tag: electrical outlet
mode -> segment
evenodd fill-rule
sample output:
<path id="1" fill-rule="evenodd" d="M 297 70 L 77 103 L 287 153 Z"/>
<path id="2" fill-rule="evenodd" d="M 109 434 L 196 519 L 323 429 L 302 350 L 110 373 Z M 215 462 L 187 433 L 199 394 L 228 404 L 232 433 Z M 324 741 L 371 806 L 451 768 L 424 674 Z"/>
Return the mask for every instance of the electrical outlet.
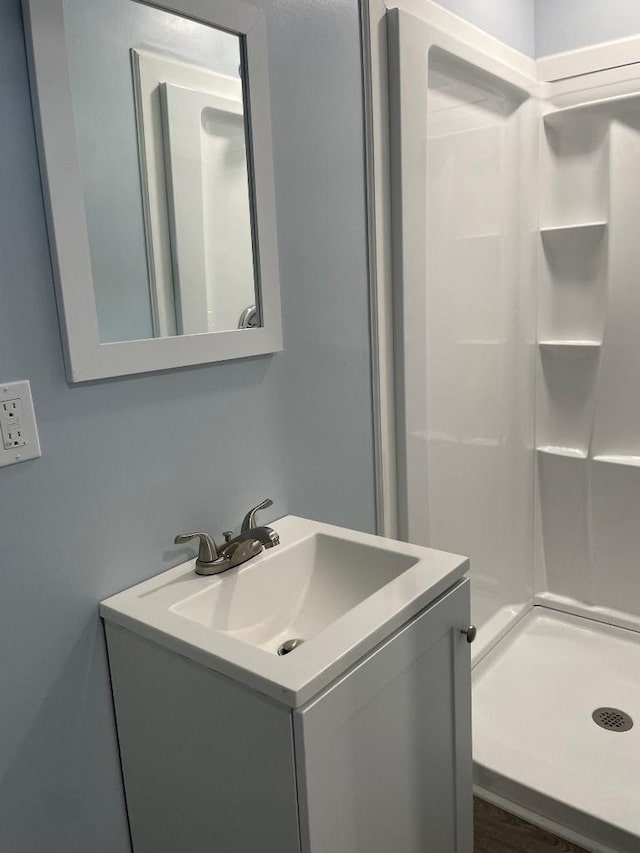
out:
<path id="1" fill-rule="evenodd" d="M 13 399 L 0 403 L 0 432 L 2 436 L 3 446 L 5 450 L 9 450 L 15 447 L 26 446 L 25 434 L 22 423 L 22 403 L 20 399 Z"/>
<path id="2" fill-rule="evenodd" d="M 39 441 L 29 381 L 8 383 L 0 383 L 0 467 L 17 463 L 41 456 Z"/>

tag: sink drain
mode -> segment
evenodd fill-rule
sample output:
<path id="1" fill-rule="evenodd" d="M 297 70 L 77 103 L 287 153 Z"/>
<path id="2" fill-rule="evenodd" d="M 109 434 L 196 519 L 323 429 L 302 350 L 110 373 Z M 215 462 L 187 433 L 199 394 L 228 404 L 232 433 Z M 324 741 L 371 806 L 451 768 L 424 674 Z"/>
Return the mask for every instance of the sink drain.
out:
<path id="1" fill-rule="evenodd" d="M 595 710 L 592 715 L 592 718 L 597 725 L 609 731 L 622 732 L 630 731 L 634 724 L 632 718 L 623 711 L 615 708 L 607 707 L 602 707 Z"/>
<path id="2" fill-rule="evenodd" d="M 280 645 L 277 651 L 278 655 L 283 656 L 288 654 L 303 643 L 303 639 L 289 639 Z"/>

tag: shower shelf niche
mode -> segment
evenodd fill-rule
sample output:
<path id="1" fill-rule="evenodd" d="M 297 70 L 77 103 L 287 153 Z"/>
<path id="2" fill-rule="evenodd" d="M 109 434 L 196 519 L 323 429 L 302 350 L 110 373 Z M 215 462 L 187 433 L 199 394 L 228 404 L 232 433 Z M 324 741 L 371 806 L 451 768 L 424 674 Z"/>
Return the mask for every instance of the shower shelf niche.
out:
<path id="1" fill-rule="evenodd" d="M 579 448 L 545 445 L 536 448 L 537 452 L 547 455 L 578 459 L 587 459 L 588 455 L 587 451 Z"/>
<path id="2" fill-rule="evenodd" d="M 542 116 L 540 163 L 541 168 L 540 231 L 545 253 L 559 253 L 563 267 L 568 264 L 579 265 L 581 256 L 586 250 L 590 262 L 594 260 L 592 252 L 603 244 L 609 218 L 609 133 L 607 124 L 585 115 L 579 119 L 567 120 L 576 111 L 568 109 Z M 585 272 L 585 266 L 578 266 L 581 271 Z M 559 115 L 566 115 L 562 121 Z"/>
<path id="3" fill-rule="evenodd" d="M 579 349 L 592 349 L 596 350 L 602 346 L 602 342 L 597 340 L 542 340 L 538 342 L 539 347 L 556 348 L 560 348 L 565 347 Z"/>
<path id="4" fill-rule="evenodd" d="M 593 461 L 630 467 L 640 467 L 640 455 L 626 455 L 601 454 L 593 456 Z"/>
<path id="5" fill-rule="evenodd" d="M 541 227 L 540 232 L 543 238 L 548 238 L 556 236 L 561 236 L 563 237 L 570 236 L 571 232 L 575 232 L 576 236 L 588 236 L 586 232 L 601 231 L 607 228 L 607 221 L 601 220 L 602 221 L 582 222 L 578 222 L 561 225 L 557 225 Z"/>
<path id="6" fill-rule="evenodd" d="M 599 345 L 603 335 L 605 309 L 608 255 L 608 223 L 603 221 L 545 228 L 541 230 L 541 243 L 539 261 L 540 291 L 539 335 L 541 344 L 560 344 L 565 341 L 579 345 Z"/>
<path id="7" fill-rule="evenodd" d="M 536 433 L 540 467 L 539 487 L 544 525 L 552 541 L 561 539 L 561 527 L 557 531 L 548 511 L 551 505 L 559 509 L 554 493 L 566 477 L 571 482 L 562 486 L 574 502 L 586 487 L 586 466 L 573 467 L 571 460 L 588 460 L 600 357 L 603 345 L 609 258 L 611 141 L 608 126 L 588 113 L 571 108 L 543 116 L 540 184 L 542 189 L 540 206 L 539 279 L 537 418 Z M 547 564 L 557 568 L 568 556 L 558 545 Z M 582 530 L 586 522 L 578 512 L 572 522 L 576 530 Z"/>
<path id="8" fill-rule="evenodd" d="M 539 350 L 538 417 L 537 432 L 538 446 L 559 448 L 588 448 L 590 441 L 591 425 L 594 414 L 600 347 L 590 343 L 579 345 L 574 343 L 555 345 L 541 345 Z"/>
<path id="9" fill-rule="evenodd" d="M 580 104 L 573 105 L 557 109 L 544 115 L 543 119 L 545 126 L 552 128 L 560 128 L 564 125 L 578 121 L 588 120 L 592 122 L 608 122 L 614 117 L 624 121 L 625 119 L 633 123 L 638 121 L 638 109 L 640 105 L 640 94 L 634 93 L 594 100 Z"/>

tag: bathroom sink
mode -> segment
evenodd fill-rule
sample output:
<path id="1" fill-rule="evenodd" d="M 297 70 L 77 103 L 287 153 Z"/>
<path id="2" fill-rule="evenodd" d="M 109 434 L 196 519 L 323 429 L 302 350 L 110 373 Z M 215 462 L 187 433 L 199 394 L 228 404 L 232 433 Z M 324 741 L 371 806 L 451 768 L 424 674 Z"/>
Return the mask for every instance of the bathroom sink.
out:
<path id="1" fill-rule="evenodd" d="M 417 562 L 417 557 L 353 542 L 323 533 L 312 533 L 304 539 L 281 550 L 274 549 L 259 563 L 249 562 L 231 576 L 218 576 L 217 582 L 173 606 L 171 611 L 195 622 L 220 631 L 275 654 L 283 641 L 293 638 L 308 640 Z"/>
<path id="2" fill-rule="evenodd" d="M 461 578 L 469 566 L 463 557 L 290 516 L 272 524 L 282 543 L 234 569 L 213 577 L 195 575 L 193 559 L 101 603 L 102 618 L 143 636 L 294 707 L 301 705 Z"/>

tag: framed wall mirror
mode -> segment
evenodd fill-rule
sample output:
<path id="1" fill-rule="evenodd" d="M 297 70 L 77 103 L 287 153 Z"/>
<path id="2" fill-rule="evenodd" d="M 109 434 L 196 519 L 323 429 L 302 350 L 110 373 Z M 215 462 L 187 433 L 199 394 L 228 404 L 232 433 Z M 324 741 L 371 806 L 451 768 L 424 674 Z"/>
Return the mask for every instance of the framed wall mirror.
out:
<path id="1" fill-rule="evenodd" d="M 281 319 L 265 21 L 262 11 L 240 0 L 23 0 L 43 182 L 68 380 L 78 382 L 270 353 L 282 348 Z"/>

